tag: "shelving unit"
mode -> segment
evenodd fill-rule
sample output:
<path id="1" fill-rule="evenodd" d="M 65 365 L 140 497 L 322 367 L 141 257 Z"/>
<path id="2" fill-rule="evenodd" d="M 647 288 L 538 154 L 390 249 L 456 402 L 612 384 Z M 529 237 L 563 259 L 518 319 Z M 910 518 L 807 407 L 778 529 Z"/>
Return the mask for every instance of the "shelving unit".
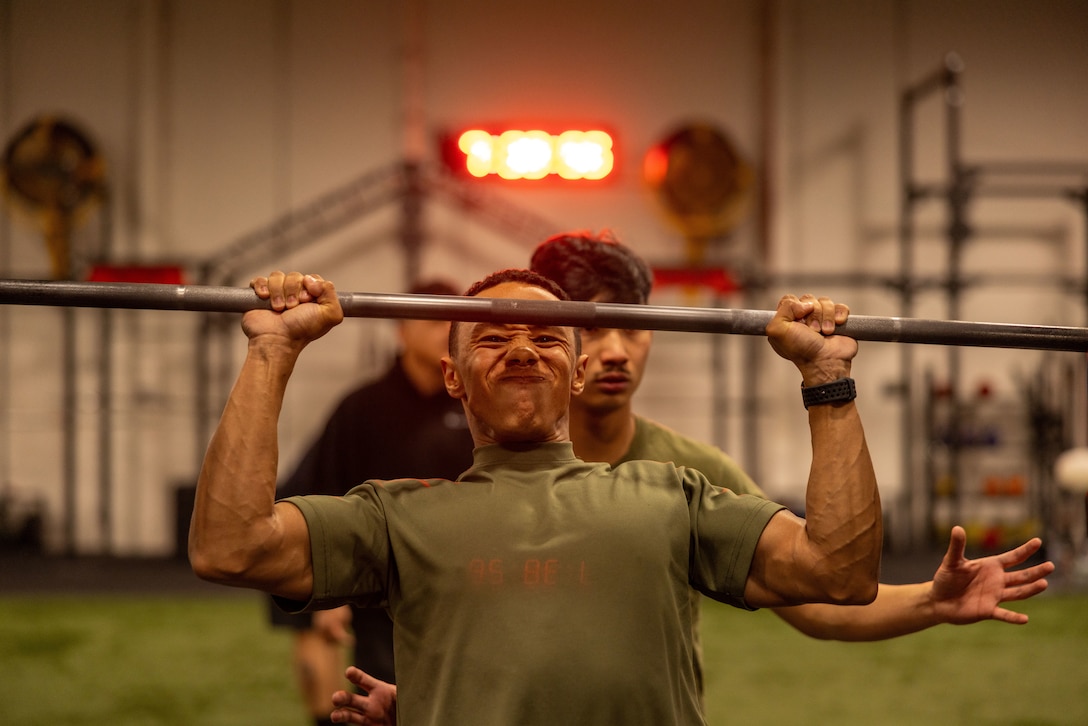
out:
<path id="1" fill-rule="evenodd" d="M 1053 388 L 1047 363 L 1015 396 L 996 392 L 975 381 L 967 388 L 959 348 L 950 346 L 940 382 L 928 372 L 922 391 L 917 390 L 913 347 L 901 345 L 903 470 L 912 547 L 945 542 L 950 525 L 964 524 L 971 546 L 983 550 L 1001 549 L 1043 532 L 1052 525 L 1053 463 L 1060 451 L 1073 445 L 1072 420 L 1085 415 L 1084 406 L 1060 402 L 1045 393 Z M 900 277 L 898 283 L 902 317 L 913 317 L 919 292 L 934 291 L 944 295 L 947 319 L 962 319 L 963 293 L 986 285 L 1058 290 L 1080 299 L 1088 317 L 1088 275 L 1081 273 L 1042 276 L 965 274 L 963 261 L 965 248 L 977 235 L 967 216 L 972 201 L 980 197 L 1011 199 L 1055 199 L 1071 201 L 1082 211 L 1088 231 L 1088 163 L 1016 162 L 966 164 L 961 155 L 961 113 L 965 98 L 960 80 L 964 67 L 958 55 L 949 54 L 940 68 L 903 92 L 900 101 Z M 914 120 L 919 101 L 937 93 L 943 101 L 946 181 L 926 184 L 916 178 Z M 915 276 L 915 216 L 921 204 L 934 201 L 946 205 L 946 271 L 940 278 L 923 280 Z M 1058 374 L 1084 376 L 1085 362 L 1081 356 Z"/>
<path id="2" fill-rule="evenodd" d="M 998 395 L 984 385 L 959 401 L 953 400 L 948 390 L 931 385 L 925 414 L 926 430 L 926 479 L 930 484 L 930 527 L 935 534 L 945 533 L 955 524 L 964 525 L 970 546 L 990 551 L 1008 548 L 1042 532 L 1040 512 L 1033 494 L 1038 488 L 1033 466 L 1031 422 L 1024 402 L 1016 398 Z"/>

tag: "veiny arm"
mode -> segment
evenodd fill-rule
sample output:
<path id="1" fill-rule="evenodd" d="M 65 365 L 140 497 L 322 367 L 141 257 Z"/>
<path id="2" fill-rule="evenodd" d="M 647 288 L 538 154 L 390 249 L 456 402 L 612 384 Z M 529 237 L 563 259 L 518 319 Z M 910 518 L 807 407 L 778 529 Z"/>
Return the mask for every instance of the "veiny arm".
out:
<path id="1" fill-rule="evenodd" d="M 883 533 L 880 502 L 874 471 L 855 402 L 813 406 L 809 410 L 812 458 L 806 493 L 806 520 L 784 511 L 773 517 L 762 534 L 750 569 L 744 597 L 750 606 L 769 607 L 815 602 L 843 604 L 866 604 L 876 598 Z M 769 341 L 778 354 L 795 363 L 801 373 L 804 386 L 813 386 L 848 377 L 858 344 L 854 340 L 833 334 L 836 326 L 848 318 L 848 307 L 808 295 L 800 298 L 784 295 L 767 329 Z"/>
<path id="2" fill-rule="evenodd" d="M 189 540 L 189 555 L 192 568 L 199 577 L 223 584 L 259 589 L 296 600 L 308 600 L 313 589 L 308 530 L 301 512 L 291 504 L 274 504 L 278 459 L 278 421 L 288 379 L 303 348 L 340 322 L 344 317 L 333 285 L 317 276 L 275 272 L 267 278 L 259 278 L 252 283 L 257 294 L 271 299 L 273 309 L 246 312 L 242 324 L 249 341 L 246 359 L 209 445 L 199 478 Z"/>

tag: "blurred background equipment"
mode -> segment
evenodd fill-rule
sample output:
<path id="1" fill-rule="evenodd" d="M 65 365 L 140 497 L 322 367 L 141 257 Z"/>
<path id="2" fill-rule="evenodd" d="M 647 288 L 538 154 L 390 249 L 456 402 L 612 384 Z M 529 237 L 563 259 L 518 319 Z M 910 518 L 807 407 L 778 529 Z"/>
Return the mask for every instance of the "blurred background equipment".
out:
<path id="1" fill-rule="evenodd" d="M 703 265 L 707 246 L 712 243 L 723 240 L 749 212 L 754 188 L 754 170 L 720 129 L 710 123 L 693 123 L 683 125 L 652 146 L 644 156 L 643 175 L 665 214 L 681 232 L 686 244 L 686 257 L 689 265 L 696 267 Z"/>
<path id="2" fill-rule="evenodd" d="M 70 279 L 72 272 L 70 233 L 76 223 L 85 218 L 88 211 L 103 200 L 105 189 L 105 163 L 87 134 L 72 122 L 53 116 L 40 116 L 30 121 L 17 132 L 6 145 L 0 165 L 0 185 L 9 201 L 28 215 L 42 231 L 54 279 Z"/>

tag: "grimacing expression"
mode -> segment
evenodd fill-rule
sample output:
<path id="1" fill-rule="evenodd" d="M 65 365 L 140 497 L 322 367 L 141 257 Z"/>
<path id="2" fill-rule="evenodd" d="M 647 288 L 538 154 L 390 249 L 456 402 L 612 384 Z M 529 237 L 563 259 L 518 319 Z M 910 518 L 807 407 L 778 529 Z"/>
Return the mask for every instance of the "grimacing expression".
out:
<path id="1" fill-rule="evenodd" d="M 453 354 L 442 361 L 447 391 L 464 402 L 471 429 L 477 444 L 556 441 L 567 440 L 570 398 L 581 390 L 584 383 L 585 359 L 577 356 L 574 330 L 568 327 L 527 324 L 481 323 L 461 323 L 456 329 L 457 341 Z M 556 300 L 552 294 L 536 286 L 521 282 L 503 282 L 480 293 L 477 297 Z"/>

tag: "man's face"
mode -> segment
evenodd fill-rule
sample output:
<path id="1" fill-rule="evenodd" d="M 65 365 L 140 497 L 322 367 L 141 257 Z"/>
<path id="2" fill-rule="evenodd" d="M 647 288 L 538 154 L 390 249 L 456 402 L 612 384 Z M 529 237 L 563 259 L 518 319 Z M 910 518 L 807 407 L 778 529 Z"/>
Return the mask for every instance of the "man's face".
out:
<path id="1" fill-rule="evenodd" d="M 450 322 L 440 320 L 403 320 L 399 326 L 399 334 L 403 356 L 412 358 L 422 364 L 433 365 L 438 372 L 440 359 L 447 354 L 448 338 Z"/>
<path id="2" fill-rule="evenodd" d="M 566 327 L 538 325 L 512 325 L 493 323 L 463 323 L 458 326 L 458 339 L 455 359 L 443 358 L 443 368 L 447 391 L 454 397 L 463 400 L 476 444 L 559 441 L 569 440 L 568 417 L 571 396 L 578 393 L 584 384 L 585 357 L 576 358 L 574 330 Z M 520 282 L 504 282 L 480 293 L 479 297 L 496 298 L 556 300 L 554 296 L 540 288 Z"/>
<path id="3" fill-rule="evenodd" d="M 652 341 L 652 332 L 647 330 L 631 330 L 611 328 L 582 328 L 582 351 L 588 358 L 585 389 L 572 402 L 572 406 L 590 413 L 606 413 L 629 405 L 642 380 Z"/>

